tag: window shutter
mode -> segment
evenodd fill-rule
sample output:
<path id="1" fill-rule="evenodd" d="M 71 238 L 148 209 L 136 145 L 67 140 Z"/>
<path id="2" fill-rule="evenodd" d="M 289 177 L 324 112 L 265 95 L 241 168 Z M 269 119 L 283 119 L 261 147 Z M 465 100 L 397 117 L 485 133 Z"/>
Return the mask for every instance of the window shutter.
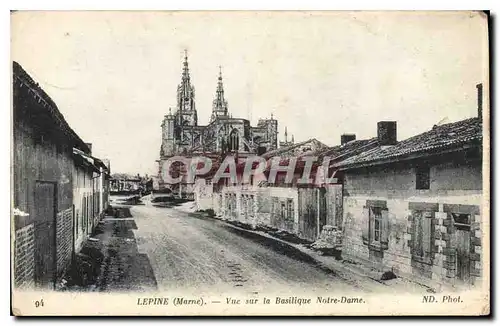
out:
<path id="1" fill-rule="evenodd" d="M 413 243 L 412 250 L 412 255 L 416 256 L 417 257 L 422 257 L 423 255 L 422 238 L 422 213 L 419 211 L 414 211 L 413 214 L 413 224 L 412 245 Z"/>
<path id="2" fill-rule="evenodd" d="M 423 216 L 422 223 L 422 247 L 423 255 L 422 257 L 426 259 L 431 259 L 432 257 L 432 241 L 433 237 L 432 228 L 432 219 L 433 213 L 429 212 Z"/>
<path id="3" fill-rule="evenodd" d="M 389 227 L 389 221 L 388 210 L 383 208 L 382 213 L 382 219 L 381 238 L 381 247 L 384 249 L 388 249 Z"/>
<path id="4" fill-rule="evenodd" d="M 369 207 L 363 207 L 363 211 L 361 219 L 362 233 L 362 237 L 363 243 L 368 245 L 369 243 L 369 223 L 370 225 L 369 216 Z"/>

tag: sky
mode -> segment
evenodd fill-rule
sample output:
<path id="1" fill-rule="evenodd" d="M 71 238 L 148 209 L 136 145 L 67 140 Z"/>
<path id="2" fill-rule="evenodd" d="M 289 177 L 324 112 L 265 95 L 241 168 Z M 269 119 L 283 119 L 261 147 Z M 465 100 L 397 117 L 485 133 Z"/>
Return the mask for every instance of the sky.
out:
<path id="1" fill-rule="evenodd" d="M 92 143 L 94 156 L 111 160 L 112 173 L 156 174 L 161 142 L 161 122 L 169 107 L 176 108 L 176 87 L 180 83 L 184 50 L 188 51 L 191 80 L 196 90 L 196 105 L 200 124 L 208 124 L 220 65 L 223 73 L 225 94 L 232 117 L 248 118 L 255 126 L 258 119 L 273 116 L 278 120 L 280 132 L 279 140 L 283 140 L 285 125 L 296 142 L 314 138 L 330 146 L 339 144 L 341 133 L 355 133 L 358 140 L 376 136 L 376 122 L 384 120 L 397 120 L 398 139 L 402 140 L 430 129 L 435 123 L 456 121 L 477 115 L 476 83 L 488 83 L 488 42 L 486 18 L 474 12 L 213 12 L 57 11 L 53 12 L 16 12 L 11 15 L 11 59 L 18 62 L 53 99 L 69 124 L 84 141 Z"/>

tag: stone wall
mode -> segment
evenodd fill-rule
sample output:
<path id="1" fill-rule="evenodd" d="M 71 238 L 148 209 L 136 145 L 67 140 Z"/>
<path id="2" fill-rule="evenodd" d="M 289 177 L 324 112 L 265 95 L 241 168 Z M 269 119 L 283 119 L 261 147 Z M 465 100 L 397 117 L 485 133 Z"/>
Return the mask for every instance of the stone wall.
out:
<path id="1" fill-rule="evenodd" d="M 64 273 L 64 272 L 71 262 L 72 255 L 73 249 L 73 215 L 72 208 L 65 210 L 57 213 L 56 222 L 56 238 L 57 270 L 57 275 L 59 276 Z"/>
<path id="2" fill-rule="evenodd" d="M 34 272 L 35 268 L 34 257 L 34 223 L 28 225 L 15 231 L 15 242 L 14 249 L 15 247 L 14 264 L 15 286 L 19 288 L 24 288 L 33 286 L 34 282 Z"/>
<path id="3" fill-rule="evenodd" d="M 318 188 L 299 189 L 294 187 L 263 187 L 245 185 L 241 186 L 232 186 L 224 187 L 220 195 L 220 216 L 225 219 L 248 224 L 254 226 L 266 226 L 281 229 L 312 241 L 316 240 L 319 230 L 317 224 L 319 218 L 317 210 L 318 205 L 317 196 L 310 196 L 318 193 Z M 331 223 L 338 230 L 342 230 L 342 216 L 338 214 L 342 213 L 341 186 L 336 185 L 326 188 L 326 213 L 326 222 Z M 314 208 L 311 218 L 314 222 L 307 230 L 303 214 L 304 210 L 303 206 Z M 196 196 L 200 204 L 203 202 L 202 196 Z M 282 211 L 283 207 L 287 208 L 284 215 Z M 212 207 L 217 206 L 213 204 L 215 199 L 212 199 Z M 336 238 L 341 239 L 341 236 Z"/>
<path id="4" fill-rule="evenodd" d="M 298 228 L 298 192 L 296 188 L 274 187 L 263 187 L 245 185 L 241 186 L 234 186 L 224 187 L 221 194 L 222 202 L 221 216 L 226 219 L 236 221 L 254 226 L 275 226 L 273 220 L 279 213 L 276 203 L 282 201 L 291 200 L 293 203 L 293 222 L 291 227 L 286 230 L 290 232 L 296 232 Z"/>
<path id="5" fill-rule="evenodd" d="M 221 195 L 222 199 L 221 203 L 222 205 L 221 214 L 224 219 L 235 221 L 255 226 L 258 219 L 258 207 L 259 199 L 261 195 L 262 189 L 256 186 L 245 185 L 241 186 L 233 186 L 223 187 Z"/>

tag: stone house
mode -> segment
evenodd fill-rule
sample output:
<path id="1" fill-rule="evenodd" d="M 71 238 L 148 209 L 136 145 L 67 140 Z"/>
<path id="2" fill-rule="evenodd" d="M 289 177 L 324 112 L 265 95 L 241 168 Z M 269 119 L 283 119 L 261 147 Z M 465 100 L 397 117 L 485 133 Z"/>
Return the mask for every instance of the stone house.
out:
<path id="1" fill-rule="evenodd" d="M 356 140 L 354 135 L 341 135 L 341 144 L 333 147 L 328 147 L 314 139 L 279 150 L 264 154 L 267 159 L 271 159 L 276 156 L 285 161 L 292 158 L 297 159 L 297 163 L 291 184 L 284 183 L 286 173 L 278 173 L 275 183 L 265 185 L 269 189 L 266 195 L 270 202 L 270 226 L 295 234 L 299 237 L 311 241 L 315 241 L 322 237 L 324 227 L 329 230 L 328 234 L 341 232 L 342 220 L 342 174 L 336 172 L 335 163 L 377 146 L 378 142 L 377 138 L 365 140 Z M 310 176 L 311 182 L 303 185 L 297 181 L 304 175 L 305 163 L 308 157 L 316 157 L 316 162 L 312 164 Z M 331 247 L 339 245 L 341 237 L 334 237 Z M 322 161 L 328 157 L 330 164 L 325 171 Z M 329 178 L 335 173 L 336 181 L 326 179 L 326 173 Z"/>
<path id="2" fill-rule="evenodd" d="M 380 270 L 391 270 L 397 275 L 407 275 L 417 279 L 430 279 L 445 283 L 475 283 L 481 274 L 482 241 L 481 220 L 483 198 L 482 163 L 482 118 L 471 118 L 453 123 L 434 126 L 431 130 L 402 141 L 397 142 L 396 121 L 383 121 L 378 123 L 378 146 L 335 164 L 343 176 L 343 215 L 344 231 L 343 256 L 365 263 Z"/>

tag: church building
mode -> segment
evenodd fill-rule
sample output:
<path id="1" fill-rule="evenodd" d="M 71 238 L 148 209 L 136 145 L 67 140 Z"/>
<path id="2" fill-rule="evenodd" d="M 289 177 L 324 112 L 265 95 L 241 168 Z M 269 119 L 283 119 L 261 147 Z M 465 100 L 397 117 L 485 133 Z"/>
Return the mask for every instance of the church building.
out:
<path id="1" fill-rule="evenodd" d="M 239 157 L 245 157 L 249 155 L 260 155 L 278 147 L 278 121 L 272 117 L 258 120 L 257 126 L 251 126 L 250 120 L 242 118 L 234 118 L 229 112 L 228 103 L 224 95 L 222 72 L 220 70 L 212 108 L 210 122 L 206 125 L 198 125 L 198 113 L 195 100 L 195 89 L 191 81 L 188 64 L 187 52 L 185 55 L 181 81 L 177 89 L 177 105 L 175 110 L 169 109 L 169 113 L 165 115 L 162 124 L 162 142 L 160 151 L 159 168 L 160 176 L 162 167 L 164 161 L 173 156 L 219 155 L 224 154 L 237 153 Z"/>

